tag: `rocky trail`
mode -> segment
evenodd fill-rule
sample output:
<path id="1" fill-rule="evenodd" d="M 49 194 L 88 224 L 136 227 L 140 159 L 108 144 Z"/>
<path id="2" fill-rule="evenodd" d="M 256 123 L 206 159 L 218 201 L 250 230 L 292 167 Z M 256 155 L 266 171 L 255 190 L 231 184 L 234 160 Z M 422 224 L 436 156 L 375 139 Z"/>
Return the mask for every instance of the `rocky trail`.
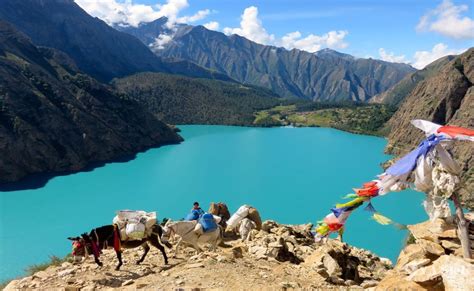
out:
<path id="1" fill-rule="evenodd" d="M 315 244 L 310 232 L 312 225 L 280 225 L 273 221 L 265 221 L 260 231 L 252 230 L 247 241 L 242 241 L 236 237 L 226 237 L 224 246 L 220 246 L 216 252 L 205 251 L 197 255 L 192 248 L 182 249 L 176 258 L 173 250 L 167 249 L 169 264 L 165 265 L 160 252 L 153 247 L 144 262 L 140 265 L 135 264 L 142 254 L 142 249 L 124 250 L 124 264 L 119 272 L 114 270 L 117 263 L 113 249 L 105 250 L 101 257 L 104 266 L 99 268 L 91 258 L 80 264 L 65 262 L 58 266 L 52 266 L 31 276 L 12 281 L 4 290 L 32 289 L 88 290 L 118 288 L 123 290 L 212 289 L 239 290 L 310 289 L 361 289 L 384 290 L 397 288 L 416 290 L 474 290 L 474 284 L 471 279 L 474 275 L 473 261 L 464 260 L 460 255 L 460 245 L 453 222 L 439 220 L 434 222 L 427 222 L 409 227 L 415 241 L 405 247 L 394 267 L 388 259 L 380 258 L 368 251 L 350 246 L 337 240 L 329 240 L 323 245 Z"/>

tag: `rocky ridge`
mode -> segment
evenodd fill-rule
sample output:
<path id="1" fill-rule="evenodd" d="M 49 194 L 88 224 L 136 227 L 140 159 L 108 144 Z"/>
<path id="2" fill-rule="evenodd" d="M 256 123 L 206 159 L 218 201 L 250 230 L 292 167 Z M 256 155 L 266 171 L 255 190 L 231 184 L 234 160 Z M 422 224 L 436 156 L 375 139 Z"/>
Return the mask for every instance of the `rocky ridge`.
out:
<path id="1" fill-rule="evenodd" d="M 183 139 L 169 127 L 137 103 L 112 91 L 109 87 L 78 71 L 76 65 L 66 54 L 51 48 L 38 47 L 32 44 L 30 39 L 6 22 L 0 20 L 0 153 L 0 186 L 4 183 L 17 181 L 31 174 L 74 171 L 78 171 L 94 163 L 102 163 L 110 160 L 133 155 L 137 152 L 164 144 L 179 143 Z"/>
<path id="2" fill-rule="evenodd" d="M 415 87 L 422 81 L 439 72 L 442 67 L 456 57 L 454 56 L 451 55 L 440 58 L 427 66 L 421 70 L 411 73 L 406 76 L 399 82 L 387 90 L 380 94 L 375 95 L 374 97 L 370 99 L 370 103 L 381 103 L 398 107 L 400 104 Z"/>
<path id="3" fill-rule="evenodd" d="M 325 245 L 315 245 L 310 231 L 313 225 L 282 225 L 272 221 L 265 221 L 260 231 L 252 230 L 248 240 L 243 241 L 235 237 L 228 237 L 224 246 L 219 247 L 216 252 L 207 251 L 197 254 L 190 248 L 180 252 L 178 258 L 172 258 L 175 250 L 167 250 L 170 260 L 168 265 L 163 265 L 163 260 L 159 251 L 153 248 L 140 266 L 133 263 L 141 257 L 141 250 L 137 249 L 125 250 L 123 256 L 125 264 L 120 271 L 115 271 L 116 260 L 114 250 L 106 250 L 101 258 L 105 265 L 99 269 L 90 257 L 85 263 L 75 265 L 67 261 L 58 266 L 51 266 L 30 276 L 10 282 L 5 290 L 40 288 L 48 289 L 87 290 L 114 288 L 127 290 L 142 289 L 209 288 L 244 289 L 333 288 L 346 287 L 362 289 L 375 286 L 392 266 L 388 259 L 381 259 L 368 251 L 356 248 L 336 240 L 329 240 Z"/>
<path id="4" fill-rule="evenodd" d="M 161 253 L 156 249 L 152 248 L 144 262 L 140 266 L 133 263 L 141 257 L 141 250 L 135 249 L 125 250 L 123 256 L 125 264 L 120 271 L 115 271 L 116 261 L 114 250 L 105 250 L 101 258 L 105 266 L 98 268 L 91 258 L 80 264 L 65 262 L 60 265 L 49 267 L 30 276 L 11 281 L 4 290 L 30 289 L 35 288 L 62 290 L 88 290 L 116 288 L 121 290 L 192 289 L 196 288 L 236 290 L 265 289 L 330 289 L 351 290 L 358 289 L 381 290 L 407 289 L 412 290 L 473 290 L 474 260 L 466 260 L 461 257 L 460 246 L 455 225 L 452 217 L 445 220 L 429 221 L 409 226 L 413 239 L 401 252 L 395 266 L 388 259 L 380 258 L 368 251 L 331 239 L 323 244 L 315 244 L 310 231 L 313 225 L 283 225 L 270 220 L 264 222 L 260 231 L 252 230 L 247 240 L 243 241 L 234 235 L 227 233 L 225 240 L 225 245 L 221 245 L 216 252 L 207 251 L 197 254 L 190 248 L 183 249 L 176 258 L 174 250 L 167 249 L 167 253 L 170 258 L 169 265 L 164 265 Z M 474 234 L 474 228 L 471 224 L 471 235 Z M 472 213 L 467 216 L 472 221 Z"/>
<path id="5" fill-rule="evenodd" d="M 169 32 L 165 26 L 166 20 L 162 18 L 149 23 L 144 23 L 137 27 L 117 28 L 135 36 L 148 46 L 152 47 L 155 40 L 160 34 L 172 34 L 173 40 L 163 48 L 154 50 L 157 55 L 166 58 L 173 58 L 190 61 L 209 69 L 226 75 L 242 83 L 265 87 L 284 97 L 292 98 L 296 97 L 318 101 L 366 101 L 375 95 L 386 90 L 395 84 L 408 74 L 416 70 L 407 64 L 392 63 L 371 59 L 360 59 L 328 49 L 313 53 L 295 49 L 289 50 L 284 48 L 258 44 L 238 35 L 232 35 L 228 36 L 220 32 L 209 30 L 202 26 L 181 25 L 176 32 Z"/>
<path id="6" fill-rule="evenodd" d="M 453 59 L 443 66 L 434 74 L 419 83 L 408 95 L 401 104 L 399 109 L 387 123 L 388 141 L 386 151 L 391 154 L 402 155 L 413 149 L 424 137 L 422 131 L 411 125 L 410 121 L 414 119 L 423 119 L 443 125 L 451 125 L 474 128 L 474 47 Z M 469 142 L 459 142 L 451 143 L 448 148 L 462 167 L 462 184 L 459 190 L 465 205 L 472 209 L 474 205 L 474 146 Z"/>

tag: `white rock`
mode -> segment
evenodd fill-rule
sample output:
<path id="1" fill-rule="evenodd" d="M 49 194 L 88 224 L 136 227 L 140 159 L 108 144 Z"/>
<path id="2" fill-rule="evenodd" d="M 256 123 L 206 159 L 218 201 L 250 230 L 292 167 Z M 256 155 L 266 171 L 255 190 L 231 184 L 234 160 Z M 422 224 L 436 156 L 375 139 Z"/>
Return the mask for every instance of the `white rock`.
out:
<path id="1" fill-rule="evenodd" d="M 71 274 L 72 274 L 76 271 L 73 269 L 68 269 L 61 271 L 56 274 L 61 277 Z"/>
<path id="2" fill-rule="evenodd" d="M 134 280 L 130 279 L 125 281 L 122 283 L 122 286 L 125 286 L 130 285 L 134 283 Z"/>
<path id="3" fill-rule="evenodd" d="M 410 262 L 406 264 L 402 269 L 408 273 L 411 273 L 427 265 L 432 261 L 430 260 L 425 258 L 423 259 L 417 259 Z"/>

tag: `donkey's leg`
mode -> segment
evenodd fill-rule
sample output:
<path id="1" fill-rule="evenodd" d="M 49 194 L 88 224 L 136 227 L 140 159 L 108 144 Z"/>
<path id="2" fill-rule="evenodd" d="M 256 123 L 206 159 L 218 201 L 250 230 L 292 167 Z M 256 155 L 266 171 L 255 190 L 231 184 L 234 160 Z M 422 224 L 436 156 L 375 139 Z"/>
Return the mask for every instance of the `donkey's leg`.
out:
<path id="1" fill-rule="evenodd" d="M 177 258 L 178 252 L 178 250 L 183 240 L 183 239 L 184 238 L 180 237 L 177 244 L 176 243 L 175 255 L 174 253 L 174 258 Z"/>
<path id="2" fill-rule="evenodd" d="M 152 236 L 150 239 L 150 243 L 161 251 L 162 254 L 166 265 L 168 264 L 168 259 L 165 250 L 164 246 L 159 242 L 158 236 Z"/>
<path id="3" fill-rule="evenodd" d="M 104 266 L 102 265 L 104 264 L 100 261 L 98 255 L 97 257 L 95 253 L 94 256 L 94 260 L 96 264 L 100 267 Z"/>
<path id="4" fill-rule="evenodd" d="M 117 258 L 119 262 L 120 263 L 116 266 L 115 270 L 119 270 L 122 265 L 123 265 L 122 258 L 122 252 L 120 251 L 116 251 Z"/>
<path id="5" fill-rule="evenodd" d="M 142 255 L 141 259 L 136 262 L 137 265 L 143 262 L 146 256 L 150 249 L 150 248 L 147 242 L 145 242 L 141 245 L 144 251 L 143 255 Z"/>
<path id="6" fill-rule="evenodd" d="M 213 248 L 213 252 L 216 252 L 218 244 L 219 244 L 221 240 L 221 236 L 220 231 L 219 229 L 216 234 L 216 237 L 214 241 Z"/>
<path id="7" fill-rule="evenodd" d="M 195 234 L 189 236 L 189 238 L 191 239 L 187 240 L 193 247 L 197 252 L 197 254 L 201 253 L 203 251 L 199 245 L 198 242 L 199 237 Z"/>

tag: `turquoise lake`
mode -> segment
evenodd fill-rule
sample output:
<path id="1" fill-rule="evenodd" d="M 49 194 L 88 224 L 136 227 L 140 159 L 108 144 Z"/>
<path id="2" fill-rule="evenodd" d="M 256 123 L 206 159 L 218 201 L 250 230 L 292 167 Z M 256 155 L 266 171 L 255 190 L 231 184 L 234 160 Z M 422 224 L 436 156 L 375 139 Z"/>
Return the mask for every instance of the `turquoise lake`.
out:
<path id="1" fill-rule="evenodd" d="M 225 202 L 233 213 L 241 204 L 251 204 L 259 210 L 263 219 L 274 219 L 281 223 L 296 224 L 318 221 L 324 217 L 335 203 L 344 201 L 342 197 L 371 179 L 381 172 L 380 163 L 390 158 L 382 152 L 386 142 L 383 138 L 352 134 L 328 128 L 253 128 L 218 126 L 180 126 L 185 141 L 181 144 L 162 147 L 138 154 L 134 160 L 124 163 L 111 163 L 91 171 L 53 178 L 43 187 L 39 189 L 0 193 L 0 281 L 22 275 L 27 266 L 47 261 L 50 255 L 63 256 L 70 252 L 71 246 L 68 236 L 75 236 L 101 225 L 110 224 L 117 210 L 126 209 L 140 209 L 148 211 L 157 211 L 159 218 L 167 217 L 179 219 L 185 216 L 196 200 L 206 210 L 210 202 Z M 391 226 L 381 226 L 371 219 L 369 214 L 362 207 L 354 211 L 347 223 L 345 241 L 356 246 L 368 249 L 380 256 L 387 257 L 394 261 L 403 245 L 406 233 Z M 400 223 L 411 224 L 428 219 L 421 205 L 424 194 L 412 191 L 386 194 L 373 200 L 374 207 L 383 214 Z"/>

